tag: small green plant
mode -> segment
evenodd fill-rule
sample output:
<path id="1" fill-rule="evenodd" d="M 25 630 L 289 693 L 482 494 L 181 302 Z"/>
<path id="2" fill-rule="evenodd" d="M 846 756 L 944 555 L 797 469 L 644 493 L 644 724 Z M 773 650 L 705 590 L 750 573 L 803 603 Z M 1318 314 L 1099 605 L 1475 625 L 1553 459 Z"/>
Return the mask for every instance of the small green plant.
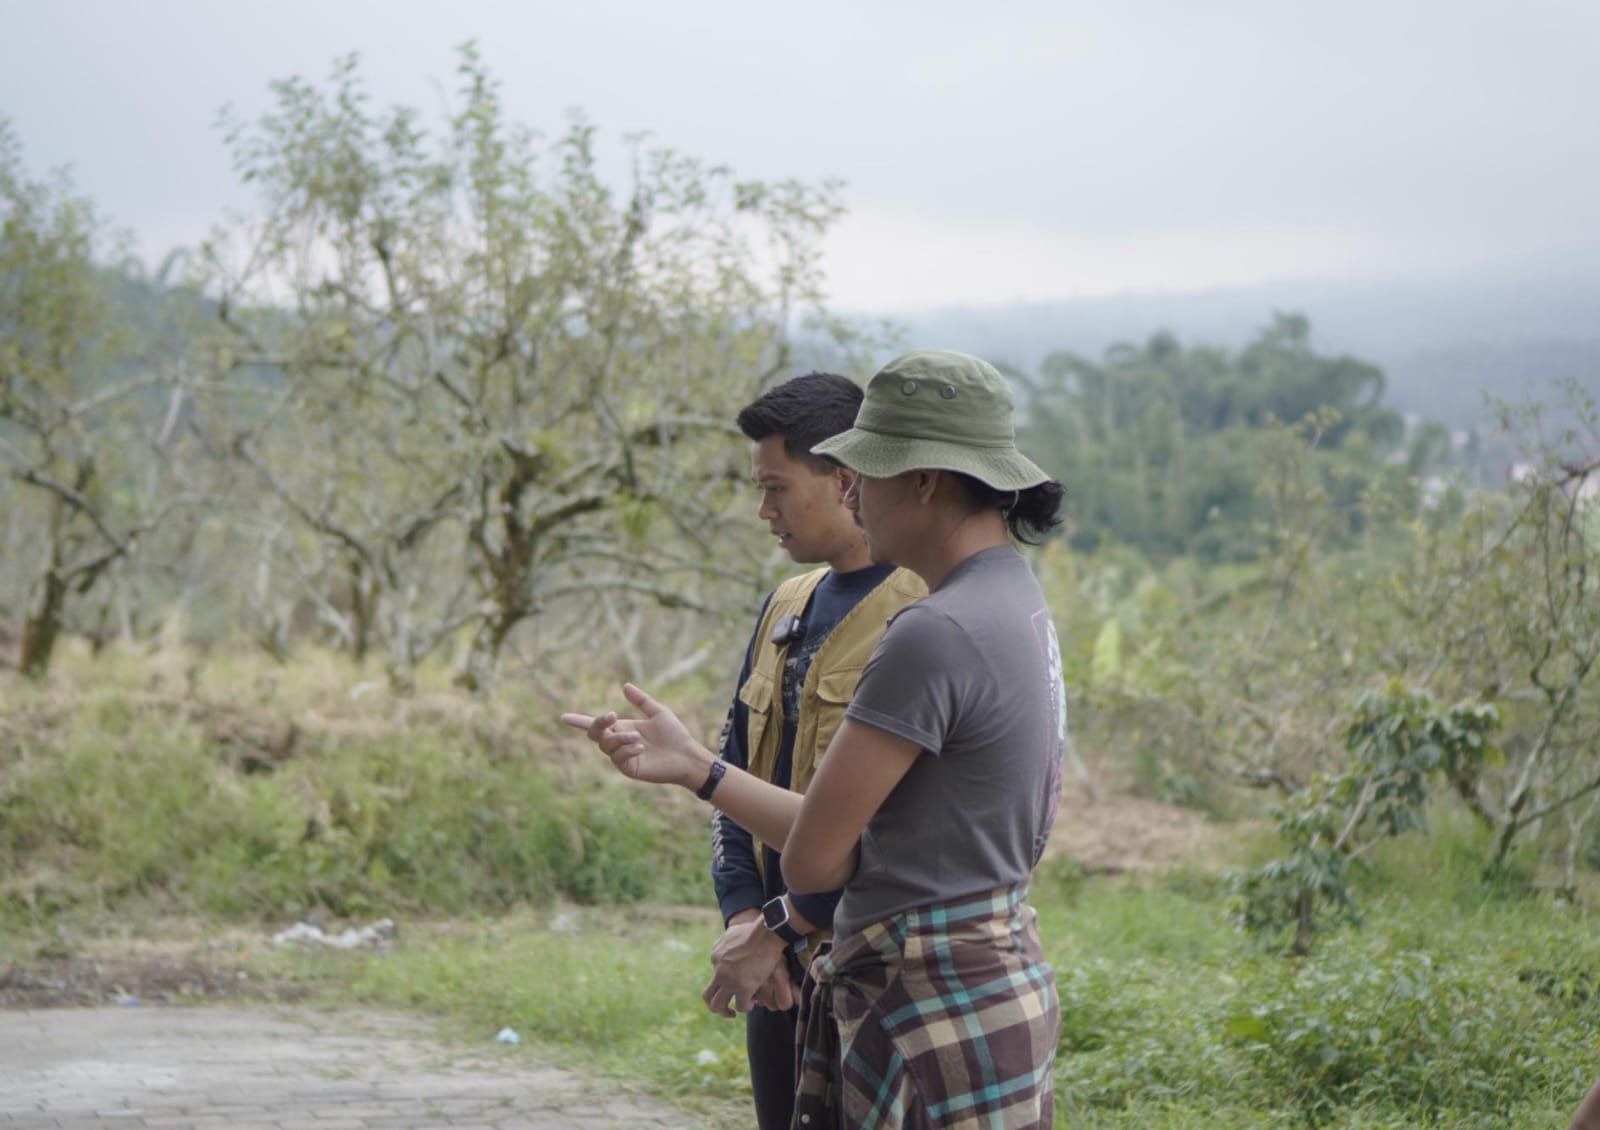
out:
<path id="1" fill-rule="evenodd" d="M 1348 760 L 1340 773 L 1316 775 L 1271 812 L 1287 851 L 1254 871 L 1231 873 L 1228 884 L 1235 897 L 1234 921 L 1251 934 L 1274 936 L 1292 930 L 1291 954 L 1308 954 L 1316 935 L 1341 923 L 1360 921 L 1348 882 L 1350 864 L 1386 838 L 1421 829 L 1430 781 L 1441 778 L 1454 783 L 1473 778 L 1499 755 L 1493 740 L 1501 718 L 1493 704 L 1465 703 L 1440 709 L 1425 692 L 1409 691 L 1393 681 L 1380 691 L 1367 693 L 1358 700 L 1344 739 Z"/>

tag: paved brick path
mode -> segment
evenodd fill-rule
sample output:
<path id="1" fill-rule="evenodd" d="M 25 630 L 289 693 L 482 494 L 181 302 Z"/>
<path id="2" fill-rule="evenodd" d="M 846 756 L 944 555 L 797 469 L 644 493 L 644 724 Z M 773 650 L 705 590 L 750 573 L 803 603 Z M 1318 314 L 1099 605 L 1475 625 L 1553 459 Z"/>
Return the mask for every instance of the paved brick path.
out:
<path id="1" fill-rule="evenodd" d="M 611 1127 L 682 1128 L 694 1121 L 683 1114 L 618 1096 L 615 1090 L 533 1062 L 517 1049 L 495 1047 L 463 1054 L 419 1035 L 416 1018 L 348 1012 L 294 1016 L 268 1008 L 138 1008 L 0 1012 L 0 1129 L 58 1127 L 182 1130 L 367 1130 L 447 1127 L 540 1130 L 598 1130 Z"/>

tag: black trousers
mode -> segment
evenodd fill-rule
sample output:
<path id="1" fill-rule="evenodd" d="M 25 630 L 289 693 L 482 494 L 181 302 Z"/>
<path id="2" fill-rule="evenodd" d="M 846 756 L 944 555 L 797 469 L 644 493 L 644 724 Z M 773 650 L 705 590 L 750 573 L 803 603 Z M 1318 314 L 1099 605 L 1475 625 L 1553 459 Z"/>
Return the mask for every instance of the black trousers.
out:
<path id="1" fill-rule="evenodd" d="M 776 1012 L 757 1006 L 747 1016 L 747 1049 L 759 1130 L 789 1130 L 794 1104 L 798 1009 Z"/>

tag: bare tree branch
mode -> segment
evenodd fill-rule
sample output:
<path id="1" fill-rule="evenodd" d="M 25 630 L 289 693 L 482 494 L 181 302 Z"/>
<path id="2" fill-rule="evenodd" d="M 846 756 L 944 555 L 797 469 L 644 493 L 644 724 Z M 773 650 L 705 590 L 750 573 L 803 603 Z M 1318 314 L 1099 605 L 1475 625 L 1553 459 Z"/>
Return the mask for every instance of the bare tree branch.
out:
<path id="1" fill-rule="evenodd" d="M 116 549 L 118 555 L 128 554 L 129 550 L 123 540 L 106 525 L 98 510 L 76 490 L 47 475 L 35 467 L 20 471 L 13 471 L 13 477 L 22 482 L 39 487 L 59 497 L 76 511 L 85 514 L 104 538 Z"/>

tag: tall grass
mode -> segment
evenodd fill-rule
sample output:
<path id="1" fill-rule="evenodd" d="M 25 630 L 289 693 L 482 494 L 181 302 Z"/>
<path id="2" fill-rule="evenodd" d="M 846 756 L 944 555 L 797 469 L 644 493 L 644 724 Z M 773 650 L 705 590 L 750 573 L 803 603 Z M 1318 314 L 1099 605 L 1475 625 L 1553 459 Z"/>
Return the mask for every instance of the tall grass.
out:
<path id="1" fill-rule="evenodd" d="M 131 900 L 161 899 L 184 911 L 229 919 L 294 917 L 318 906 L 343 916 L 394 913 L 437 915 L 495 911 L 562 898 L 582 903 L 688 899 L 700 895 L 705 867 L 705 830 L 692 805 L 639 792 L 575 752 L 556 727 L 549 706 L 443 698 L 396 702 L 381 691 L 349 696 L 359 673 L 345 672 L 345 685 L 283 686 L 275 669 L 235 671 L 244 693 L 202 684 L 129 686 L 114 662 L 90 672 L 100 678 L 33 688 L 12 681 L 0 685 L 11 740 L 0 744 L 0 915 L 38 920 L 63 912 L 112 910 Z"/>

